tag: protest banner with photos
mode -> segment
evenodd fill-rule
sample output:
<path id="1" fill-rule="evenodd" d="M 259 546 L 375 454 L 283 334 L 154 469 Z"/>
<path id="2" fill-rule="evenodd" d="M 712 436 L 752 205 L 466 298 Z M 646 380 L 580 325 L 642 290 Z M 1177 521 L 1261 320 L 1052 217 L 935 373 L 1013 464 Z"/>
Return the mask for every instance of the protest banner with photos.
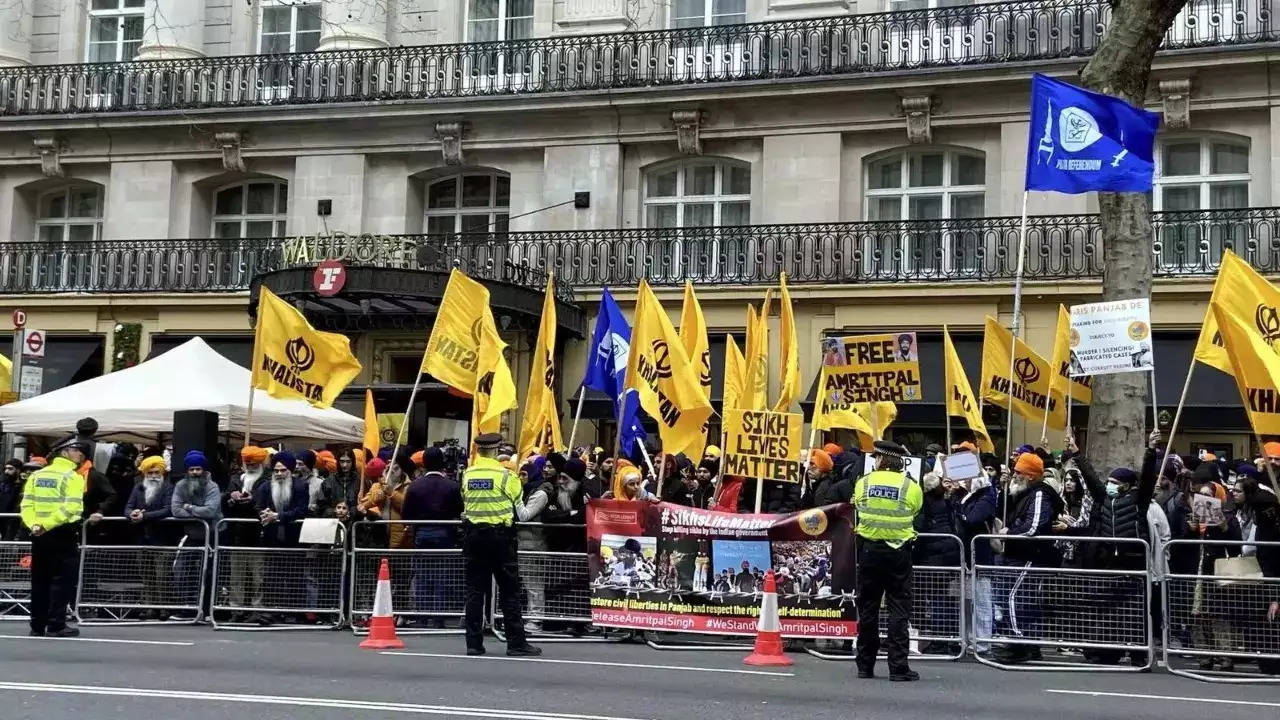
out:
<path id="1" fill-rule="evenodd" d="M 774 569 L 782 636 L 808 638 L 853 638 L 858 630 L 852 593 L 855 568 L 850 504 L 831 505 L 789 514 L 733 514 L 693 508 L 672 504 L 592 499 L 587 510 L 587 549 L 591 592 L 592 620 L 595 626 L 710 634 L 755 636 L 765 572 Z"/>
<path id="2" fill-rule="evenodd" d="M 1069 362 L 1070 376 L 1075 377 L 1138 371 L 1151 371 L 1154 367 L 1150 313 L 1150 302 L 1147 297 L 1127 300 L 1076 305 L 1070 308 L 1071 320 Z"/>
<path id="3" fill-rule="evenodd" d="M 734 409 L 725 411 L 725 445 L 723 449 L 723 472 L 728 475 L 782 482 L 797 482 L 801 481 L 802 465 L 800 459 L 803 415 L 794 413 Z"/>
<path id="4" fill-rule="evenodd" d="M 843 405 L 876 402 L 921 401 L 921 379 L 916 334 L 911 332 L 824 338 L 822 345 L 822 363 L 826 376 L 824 390 L 835 390 L 839 392 L 837 403 Z"/>

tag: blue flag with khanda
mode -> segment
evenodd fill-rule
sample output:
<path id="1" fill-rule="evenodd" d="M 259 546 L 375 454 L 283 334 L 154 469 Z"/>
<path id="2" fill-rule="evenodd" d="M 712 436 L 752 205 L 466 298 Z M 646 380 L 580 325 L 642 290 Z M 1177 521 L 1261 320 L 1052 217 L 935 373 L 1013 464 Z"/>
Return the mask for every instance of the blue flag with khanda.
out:
<path id="1" fill-rule="evenodd" d="M 631 454 L 636 442 L 644 442 L 645 434 L 639 420 L 639 399 L 635 392 L 625 392 L 625 379 L 630 351 L 631 329 L 623 313 L 607 288 L 604 288 L 595 327 L 591 341 L 587 370 L 581 385 L 605 394 L 613 399 L 614 417 L 618 417 L 621 407 L 622 423 L 622 439 L 621 450 L 624 455 Z"/>
<path id="2" fill-rule="evenodd" d="M 1030 127 L 1026 165 L 1026 190 L 1041 190 L 1072 194 L 1094 191 L 1119 192 L 1151 192 L 1154 172 L 1153 151 L 1159 115 L 1133 106 L 1120 99 L 1083 89 L 1036 73 L 1032 79 Z"/>

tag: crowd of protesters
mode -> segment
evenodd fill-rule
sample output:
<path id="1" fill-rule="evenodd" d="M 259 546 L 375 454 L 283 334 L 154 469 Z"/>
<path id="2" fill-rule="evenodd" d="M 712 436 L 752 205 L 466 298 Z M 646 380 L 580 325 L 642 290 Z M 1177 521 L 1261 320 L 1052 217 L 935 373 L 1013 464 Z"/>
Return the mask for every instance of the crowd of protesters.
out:
<path id="1" fill-rule="evenodd" d="M 1007 567 L 1007 572 L 978 575 L 972 592 L 975 650 L 1003 664 L 1021 664 L 1043 658 L 1042 648 L 1032 643 L 1000 643 L 1010 637 L 1034 641 L 1053 636 L 1055 622 L 1075 622 L 1080 609 L 1060 607 L 1062 598 L 1086 604 L 1099 617 L 1146 591 L 1137 581 L 1113 583 L 1087 597 L 1059 596 L 1036 569 L 1148 570 L 1155 636 L 1167 622 L 1171 647 L 1215 648 L 1215 655 L 1197 657 L 1203 669 L 1230 670 L 1251 649 L 1280 653 L 1280 585 L 1240 597 L 1238 586 L 1213 580 L 1193 584 L 1194 603 L 1178 603 L 1174 617 L 1159 618 L 1165 575 L 1214 575 L 1232 557 L 1253 557 L 1263 577 L 1280 577 L 1280 548 L 1264 544 L 1280 541 L 1280 516 L 1271 473 L 1280 471 L 1280 443 L 1267 443 L 1259 461 L 1232 465 L 1210 455 L 1162 458 L 1160 436 L 1154 432 L 1140 467 L 1111 469 L 1104 478 L 1069 437 L 1061 454 L 1023 445 L 1004 462 L 963 442 L 949 451 L 979 454 L 982 474 L 956 481 L 941 471 L 942 446 L 923 448 L 925 505 L 916 519 L 915 565 Z M 467 459 L 456 443 L 424 448 L 382 448 L 374 458 L 359 449 L 274 450 L 253 446 L 208 458 L 197 450 L 173 459 L 157 448 L 102 444 L 84 466 L 86 539 L 93 544 L 117 544 L 302 548 L 301 519 L 324 518 L 351 531 L 355 522 L 368 519 L 355 543 L 362 547 L 441 550 L 457 547 L 454 527 L 463 509 L 458 477 Z M 600 447 L 522 457 L 509 445 L 498 459 L 522 481 L 531 522 L 558 527 L 522 527 L 517 537 L 522 551 L 585 552 L 586 503 L 593 498 L 657 501 L 730 512 L 785 513 L 849 500 L 866 461 L 862 452 L 830 443 L 809 453 L 802 483 L 765 482 L 720 475 L 720 449 L 709 445 L 699 459 L 664 453 L 655 447 L 618 460 Z M 340 583 L 342 566 L 319 563 L 313 551 L 298 562 L 233 553 L 223 588 L 232 623 L 315 622 L 311 613 L 258 612 L 266 588 L 278 586 L 297 596 L 282 604 L 308 607 L 321 583 Z M 573 582 L 589 583 L 583 578 L 525 578 L 530 630 L 538 630 L 546 603 Z M 0 514 L 17 510 L 24 478 L 44 463 L 37 457 L 6 462 L 0 482 Z M 149 598 L 168 597 L 157 588 L 195 571 L 180 552 L 172 565 L 155 561 L 142 569 Z M 447 588 L 427 572 L 414 572 L 411 590 L 417 609 L 439 607 Z M 1088 663 L 1124 663 L 1125 651 L 1090 647 L 1106 643 L 1104 624 L 1080 643 Z M 822 585 L 828 593 L 851 592 L 853 579 L 824 569 Z M 23 539 L 17 519 L 0 519 L 0 538 Z M 1236 545 L 1178 544 L 1163 552 L 1170 539 L 1230 540 Z M 726 575 L 706 579 L 712 591 L 739 582 Z M 443 620 L 424 610 L 420 624 L 443 628 Z M 86 418 L 76 432 L 92 437 L 97 425 Z M 1279 661 L 1257 662 L 1265 673 L 1280 673 Z M 1242 633 L 1265 622 L 1274 633 Z M 1145 653 L 1134 652 L 1127 662 L 1146 665 Z M 974 540 L 981 535 L 1003 535 L 1005 540 Z M 1072 540 L 1108 537 L 1112 542 Z"/>

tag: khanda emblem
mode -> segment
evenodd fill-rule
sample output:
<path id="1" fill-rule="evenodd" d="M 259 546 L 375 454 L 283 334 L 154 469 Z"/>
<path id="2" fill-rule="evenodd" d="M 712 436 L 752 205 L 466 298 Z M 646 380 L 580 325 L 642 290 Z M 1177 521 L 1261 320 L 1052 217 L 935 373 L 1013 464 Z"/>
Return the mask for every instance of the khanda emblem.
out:
<path id="1" fill-rule="evenodd" d="M 759 357 L 753 361 L 752 376 L 752 390 L 759 393 L 765 389 L 767 382 L 768 363 L 767 358 Z"/>
<path id="2" fill-rule="evenodd" d="M 701 364 L 700 381 L 703 386 L 708 386 L 711 384 L 710 361 L 710 350 L 705 350 L 701 356 Z"/>
<path id="3" fill-rule="evenodd" d="M 1280 339 L 1280 315 L 1275 307 L 1259 303 L 1255 312 L 1255 325 L 1265 341 L 1271 344 Z"/>
<path id="4" fill-rule="evenodd" d="M 1023 385 L 1030 385 L 1035 383 L 1040 377 L 1040 371 L 1029 357 L 1018 358 L 1014 365 L 1014 371 L 1021 381 Z"/>
<path id="5" fill-rule="evenodd" d="M 669 378 L 673 375 L 669 347 L 666 341 L 662 340 L 654 340 L 652 346 L 654 357 L 654 364 L 658 377 L 663 378 Z"/>
<path id="6" fill-rule="evenodd" d="M 545 360 L 545 371 L 543 380 L 545 386 L 549 389 L 553 387 L 555 374 L 555 364 L 553 355 L 551 352 L 547 352 Z"/>
<path id="7" fill-rule="evenodd" d="M 472 324 L 470 330 L 470 334 L 474 347 L 478 349 L 480 346 L 482 331 L 482 318 L 477 318 Z"/>
<path id="8" fill-rule="evenodd" d="M 300 335 L 286 342 L 285 353 L 294 374 L 299 374 L 308 370 L 314 365 L 315 359 L 314 351 Z"/>

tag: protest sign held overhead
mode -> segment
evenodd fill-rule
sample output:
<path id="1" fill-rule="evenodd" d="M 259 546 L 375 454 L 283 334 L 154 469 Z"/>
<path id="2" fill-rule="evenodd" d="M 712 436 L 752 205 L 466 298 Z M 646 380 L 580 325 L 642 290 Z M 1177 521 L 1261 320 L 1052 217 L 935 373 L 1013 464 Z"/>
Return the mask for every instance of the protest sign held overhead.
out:
<path id="1" fill-rule="evenodd" d="M 625 387 L 638 393 L 641 406 L 657 422 L 664 450 L 672 454 L 688 453 L 702 445 L 705 439 L 703 427 L 712 412 L 711 404 L 703 390 L 697 367 L 689 358 L 680 339 L 663 308 L 643 279 L 639 286 Z"/>
<path id="2" fill-rule="evenodd" d="M 1060 304 L 1051 365 L 1057 371 L 1051 382 L 1051 391 L 1066 399 L 1068 391 L 1072 399 L 1083 404 L 1090 404 L 1092 400 L 1092 378 L 1088 376 L 1071 377 L 1071 343 L 1075 335 L 1072 331 L 1070 314 L 1064 306 Z"/>
<path id="3" fill-rule="evenodd" d="M 1020 340 L 1015 340 L 1009 330 L 1000 325 L 994 318 L 987 316 L 984 333 L 981 394 L 984 400 L 1009 409 L 1030 420 L 1043 422 L 1048 407 L 1047 426 L 1059 430 L 1066 428 L 1066 402 L 1050 393 L 1051 369 L 1049 363 Z M 1013 356 L 1013 377 L 1010 376 L 1011 343 L 1015 348 Z"/>
<path id="4" fill-rule="evenodd" d="M 802 466 L 800 461 L 803 415 L 796 413 L 788 413 L 735 409 L 725 411 L 725 445 L 723 449 L 723 472 L 728 475 L 782 482 L 800 482 Z"/>
<path id="5" fill-rule="evenodd" d="M 1154 366 L 1150 318 L 1150 305 L 1148 297 L 1134 299 L 1072 306 L 1069 363 L 1071 376 L 1088 376 L 1114 373 L 1152 370 Z"/>
<path id="6" fill-rule="evenodd" d="M 834 398 L 839 405 L 880 402 L 916 401 L 922 399 L 917 340 L 914 332 L 826 338 L 822 344 L 824 379 L 823 390 L 828 393 L 828 401 Z"/>
<path id="7" fill-rule="evenodd" d="M 363 367 L 351 352 L 349 339 L 344 335 L 315 330 L 298 310 L 263 286 L 259 291 L 252 374 L 252 385 L 277 398 L 300 398 L 317 407 L 330 407 L 342 391 L 359 373 Z"/>

